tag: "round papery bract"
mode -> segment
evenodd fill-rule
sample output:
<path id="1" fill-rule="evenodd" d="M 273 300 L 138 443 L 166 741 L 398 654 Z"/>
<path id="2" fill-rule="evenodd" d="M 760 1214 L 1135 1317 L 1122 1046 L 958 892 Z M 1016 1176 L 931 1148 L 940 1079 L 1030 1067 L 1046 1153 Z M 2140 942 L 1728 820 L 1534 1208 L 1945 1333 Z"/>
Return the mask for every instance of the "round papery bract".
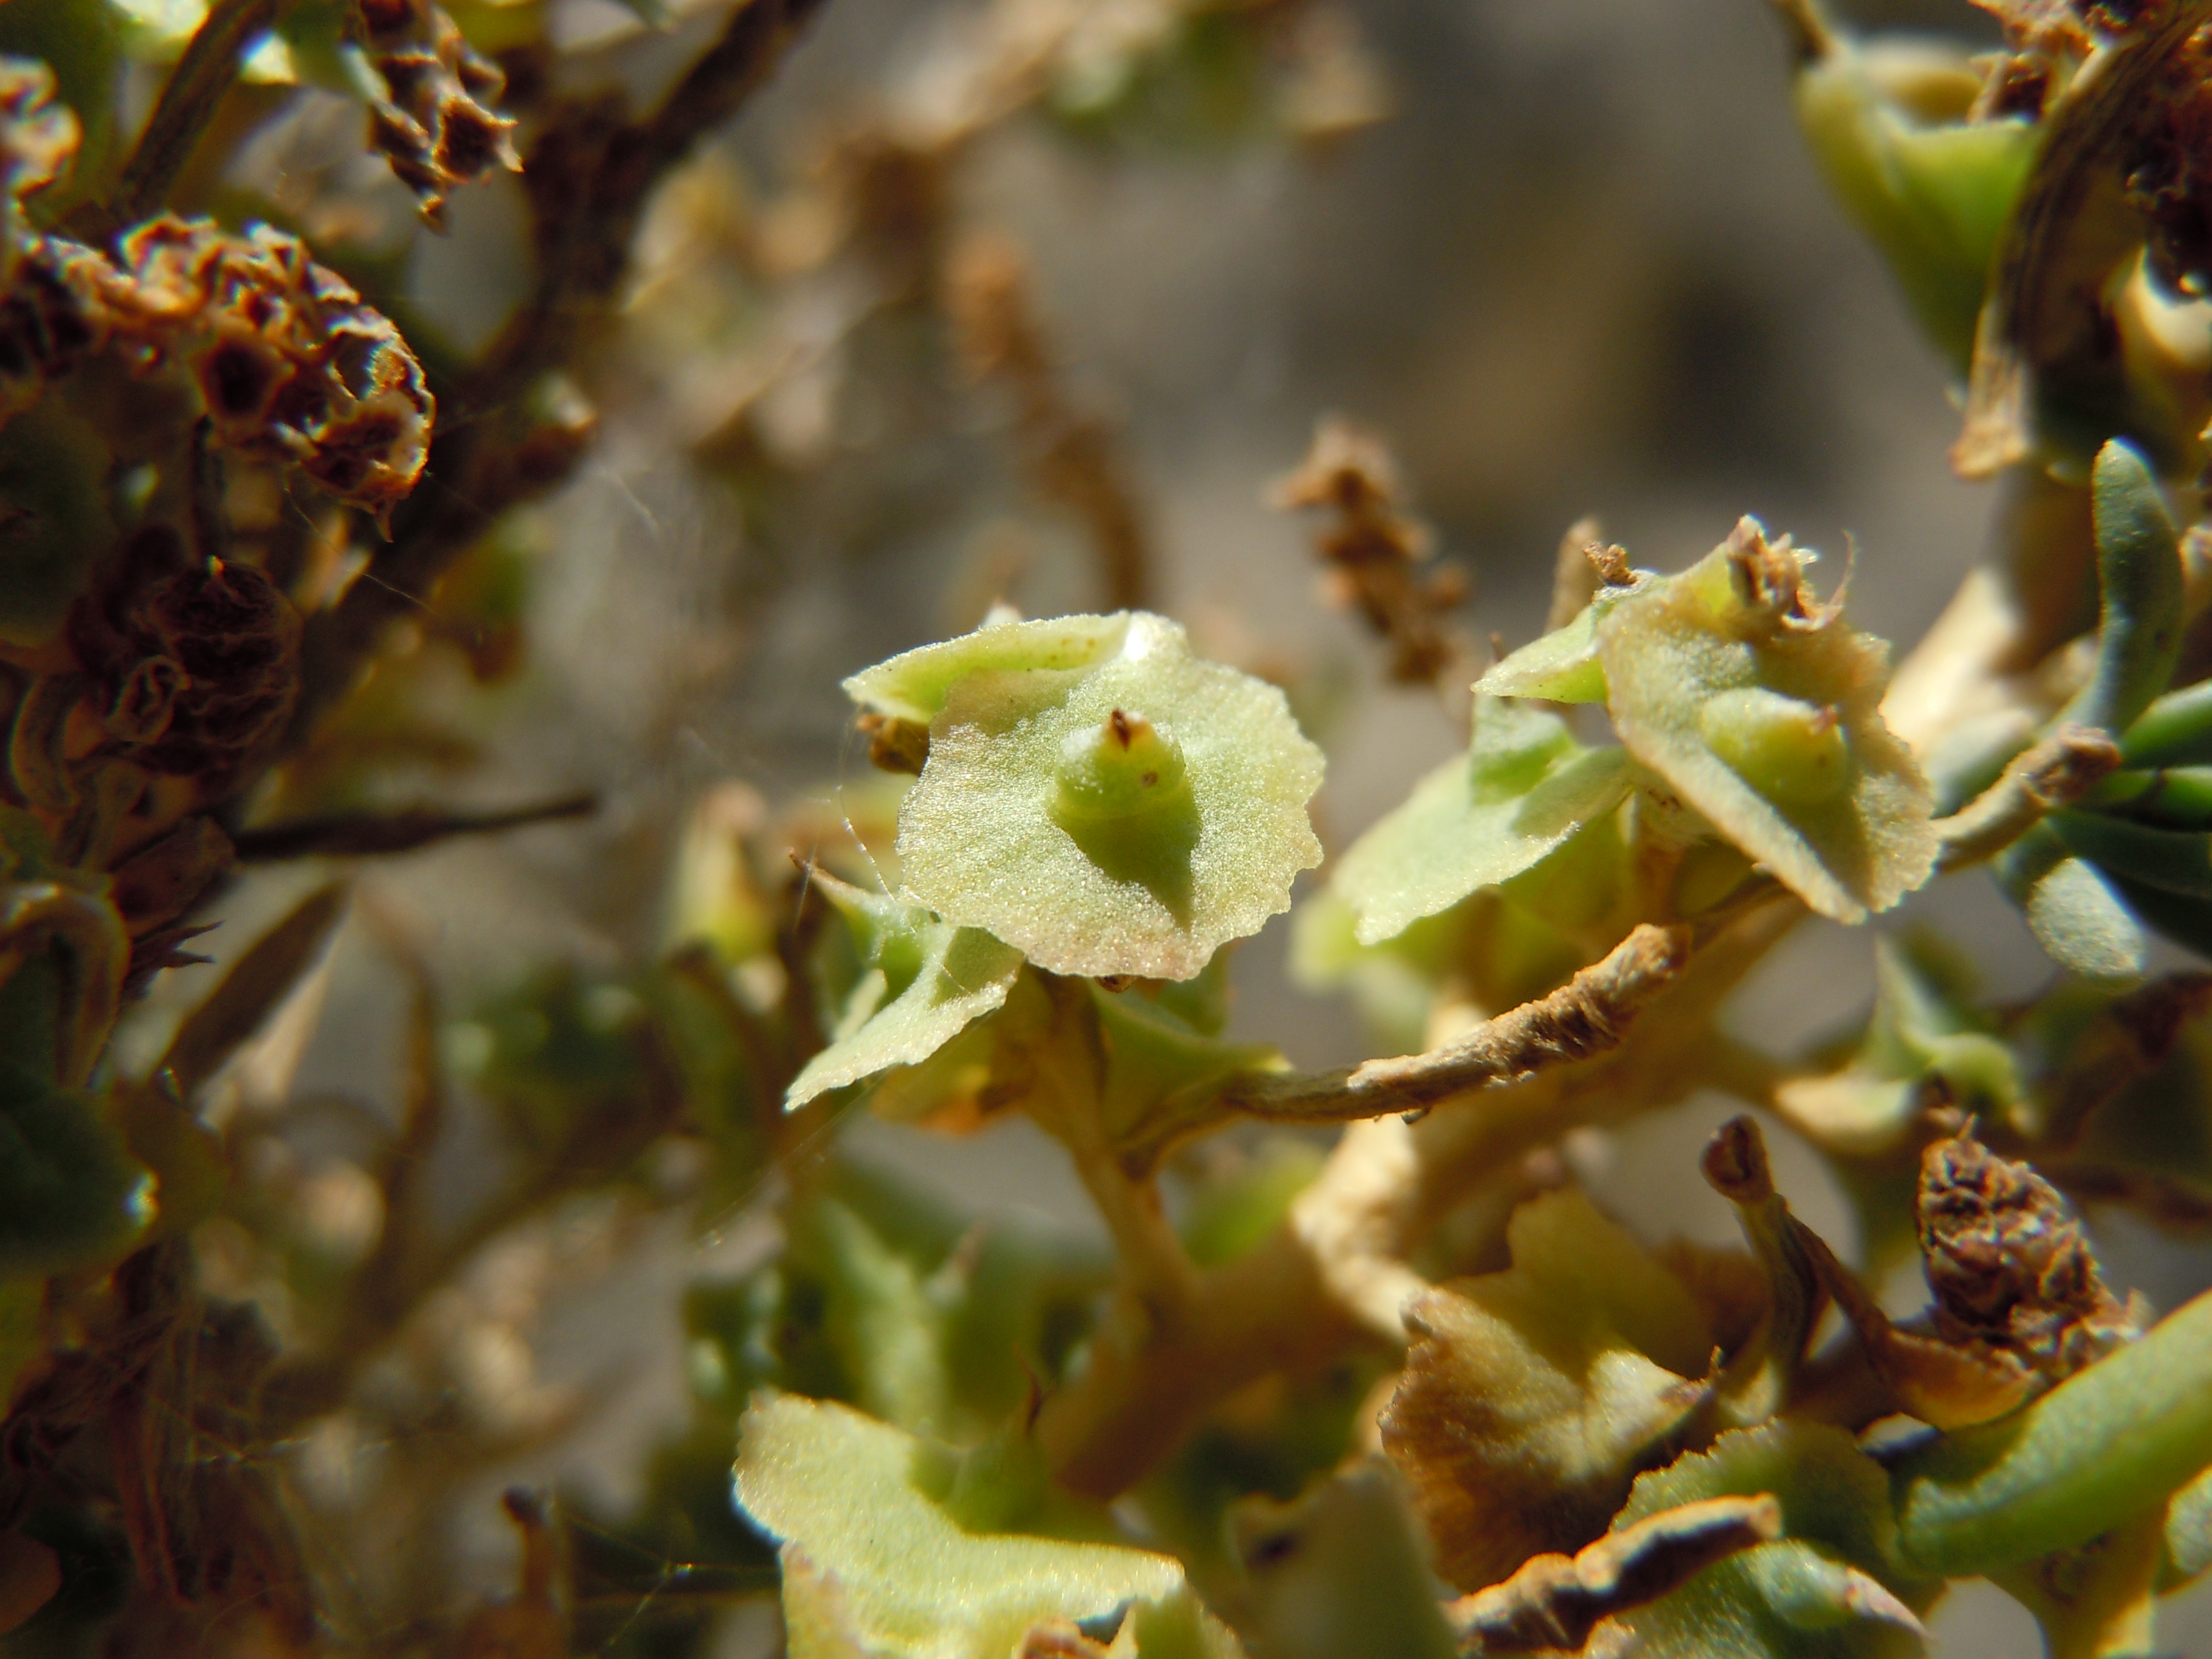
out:
<path id="1" fill-rule="evenodd" d="M 1134 620 L 1131 612 L 1119 612 L 1108 616 L 1077 616 L 1025 622 L 990 623 L 953 639 L 908 651 L 844 680 L 842 688 L 856 704 L 881 714 L 926 725 L 938 714 L 956 686 L 975 673 L 1040 671 L 1066 672 L 1085 670 L 1110 657 L 1123 646 Z"/>
<path id="2" fill-rule="evenodd" d="M 1910 750 L 1884 724 L 1878 708 L 1889 670 L 1887 647 L 1825 607 L 1784 613 L 1745 596 L 1735 566 L 1739 556 L 1763 569 L 1762 580 L 1794 579 L 1796 556 L 1747 520 L 1730 541 L 1680 574 L 1652 582 L 1613 607 L 1597 626 L 1598 648 L 1608 685 L 1608 711 L 1625 748 L 1743 852 L 1822 915 L 1852 924 L 1889 908 L 1929 878 L 1936 854 L 1930 790 Z M 1802 739 L 1832 721 L 1843 765 L 1840 787 L 1816 800 L 1796 793 L 1813 782 L 1802 755 L 1782 765 L 1795 724 Z M 1802 721 L 1790 703 L 1803 704 L 1817 719 Z"/>
<path id="3" fill-rule="evenodd" d="M 898 848 L 907 895 L 952 923 L 984 928 L 1054 973 L 1184 979 L 1198 974 L 1220 945 L 1253 933 L 1287 906 L 1291 880 L 1322 858 L 1305 808 L 1323 772 L 1321 751 L 1300 733 L 1279 690 L 1231 669 L 1193 659 L 1180 626 L 1146 613 L 1129 615 L 1116 652 L 1086 669 L 983 670 L 951 685 L 932 725 L 929 761 L 902 807 Z M 1067 813 L 1063 776 L 1072 744 L 1081 759 L 1119 711 L 1170 733 L 1182 757 L 1188 807 L 1170 799 L 1116 816 L 1103 795 L 1090 817 Z M 1066 618 L 1057 623 L 1074 632 L 1100 618 Z"/>

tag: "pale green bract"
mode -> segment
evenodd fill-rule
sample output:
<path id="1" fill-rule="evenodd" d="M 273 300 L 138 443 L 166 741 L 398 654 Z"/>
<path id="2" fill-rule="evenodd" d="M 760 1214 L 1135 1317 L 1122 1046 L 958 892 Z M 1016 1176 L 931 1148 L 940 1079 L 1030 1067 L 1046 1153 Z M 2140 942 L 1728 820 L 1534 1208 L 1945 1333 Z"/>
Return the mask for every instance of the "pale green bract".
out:
<path id="1" fill-rule="evenodd" d="M 1478 696 L 1470 751 L 1430 773 L 1406 802 L 1372 827 L 1344 856 L 1331 884 L 1355 913 L 1357 940 L 1369 946 L 1394 937 L 1420 919 L 1439 914 L 1480 888 L 1498 884 L 1534 866 L 1583 826 L 1618 806 L 1631 787 L 1626 754 L 1617 747 L 1591 750 L 1577 742 L 1558 716 L 1498 697 Z"/>
<path id="2" fill-rule="evenodd" d="M 1595 627 L 1612 720 L 1631 757 L 1654 772 L 1729 840 L 1821 915 L 1850 923 L 1889 908 L 1928 878 L 1936 854 L 1930 789 L 1908 749 L 1885 725 L 1878 710 L 1888 670 L 1887 647 L 1844 623 L 1837 608 L 1810 603 L 1802 586 L 1803 556 L 1747 519 L 1722 546 L 1681 574 L 1648 582 L 1612 606 Z"/>
<path id="3" fill-rule="evenodd" d="M 811 1060 L 787 1090 L 786 1109 L 794 1109 L 827 1091 L 854 1084 L 896 1066 L 916 1065 L 930 1057 L 975 1019 L 1002 1006 L 1023 965 L 1021 953 L 980 929 L 956 927 L 916 906 L 849 886 L 817 871 L 815 884 L 846 915 L 861 942 L 866 969 L 848 998 L 842 1017 L 830 1044 Z"/>
<path id="4" fill-rule="evenodd" d="M 757 1398 L 744 1415 L 736 1476 L 737 1498 L 756 1523 L 781 1540 L 784 1608 L 791 1659 L 1006 1659 L 1040 1622 L 1096 1620 L 1131 1606 L 1114 1653 L 1132 1659 L 1242 1659 L 1234 1638 L 1194 1601 L 1180 1563 L 1169 1557 L 1122 1546 L 968 1531 L 920 1484 L 935 1448 L 842 1405 L 785 1395 Z"/>
<path id="5" fill-rule="evenodd" d="M 1652 1659 L 1899 1659 L 1927 1650 L 1915 1607 L 1941 1586 L 1912 1572 L 1902 1556 L 1885 1472 L 1835 1426 L 1784 1419 L 1752 1429 L 1725 1431 L 1708 1452 L 1684 1455 L 1665 1469 L 1641 1476 L 1614 1524 L 1615 1530 L 1674 1507 L 1711 1498 L 1771 1493 L 1782 1506 L 1785 1536 L 1717 1564 L 1664 1598 L 1622 1616 L 1641 1640 L 1637 1651 Z"/>
<path id="6" fill-rule="evenodd" d="M 960 680 L 981 672 L 1077 671 L 1095 665 L 1122 647 L 1132 619 L 1127 612 L 1103 617 L 1085 616 L 988 624 L 952 640 L 910 650 L 847 678 L 842 687 L 855 703 L 878 713 L 926 725 L 934 718 Z"/>
<path id="7" fill-rule="evenodd" d="M 897 847 L 906 896 L 955 925 L 984 929 L 1055 974 L 1187 979 L 1199 973 L 1222 944 L 1251 933 L 1287 907 L 1292 879 L 1322 857 L 1305 807 L 1322 777 L 1322 752 L 1300 733 L 1280 690 L 1236 671 L 1194 659 L 1180 626 L 1146 612 L 1002 625 L 899 657 L 847 683 L 856 700 L 901 718 L 930 716 L 927 766 L 902 806 Z M 1181 773 L 1161 779 L 1146 756 L 1166 756 Z"/>

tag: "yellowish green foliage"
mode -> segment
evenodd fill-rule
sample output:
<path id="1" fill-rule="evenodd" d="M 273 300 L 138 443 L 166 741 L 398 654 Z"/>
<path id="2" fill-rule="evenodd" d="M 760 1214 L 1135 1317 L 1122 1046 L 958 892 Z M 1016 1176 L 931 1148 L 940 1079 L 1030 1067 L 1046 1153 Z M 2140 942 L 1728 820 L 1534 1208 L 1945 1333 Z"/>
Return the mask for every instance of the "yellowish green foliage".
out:
<path id="1" fill-rule="evenodd" d="M 1687 1455 L 1663 1470 L 1641 1476 L 1616 1525 L 1621 1527 L 1681 1504 L 1714 1497 L 1771 1493 L 1782 1506 L 1784 1536 L 1709 1568 L 1689 1583 L 1626 1617 L 1650 1659 L 1896 1659 L 1925 1651 L 1915 1608 L 1938 1587 L 1910 1571 L 1900 1554 L 1883 1469 L 1832 1425 L 1783 1419 L 1759 1427 L 1726 1431 L 1707 1452 Z"/>
<path id="2" fill-rule="evenodd" d="M 2142 1336 L 2077 1373 L 2014 1415 L 1979 1428 L 1951 1433 L 1900 1462 L 1893 1471 L 1903 1547 L 1927 1571 L 1954 1575 L 1995 1571 L 2078 1546 L 2165 1503 L 2212 1462 L 2212 1392 L 2203 1381 L 2212 1368 L 2212 1294 L 2197 1297 Z"/>
<path id="3" fill-rule="evenodd" d="M 1187 979 L 1200 972 L 1221 945 L 1252 933 L 1287 906 L 1291 879 L 1322 856 L 1305 809 L 1322 777 L 1322 756 L 1299 732 L 1279 690 L 1232 670 L 1194 659 L 1179 625 L 1142 612 L 1000 627 L 892 660 L 883 687 L 861 676 L 854 694 L 880 707 L 932 709 L 927 767 L 901 809 L 898 847 L 906 896 L 956 925 L 983 928 L 1054 973 Z"/>
<path id="4" fill-rule="evenodd" d="M 1990 265 L 2008 213 L 2030 171 L 2040 137 L 2035 124 L 2020 119 L 1966 120 L 1984 78 L 1962 52 L 1913 40 L 1859 45 L 1831 38 L 1828 50 L 1799 71 L 1796 90 L 1798 115 L 1814 157 L 1842 204 L 1886 256 L 1917 317 L 1957 374 L 1966 371 Z"/>
<path id="5" fill-rule="evenodd" d="M 926 1443 L 842 1406 L 787 1395 L 760 1398 L 745 1413 L 736 1474 L 738 1499 L 754 1521 L 781 1541 L 785 1610 L 792 1659 L 1005 1659 L 1039 1623 L 1100 1619 L 1130 1603 L 1188 1603 L 1182 1567 L 1171 1558 L 1121 1546 L 964 1530 L 944 1501 L 924 1488 L 944 1462 Z M 1160 1605 L 1137 1625 L 1126 1651 L 1161 1659 L 1237 1654 L 1234 1642 L 1196 1607 Z"/>
<path id="6" fill-rule="evenodd" d="M 1659 580 L 1612 608 L 1596 630 L 1613 720 L 1628 751 L 1742 851 L 1821 914 L 1848 922 L 1887 908 L 1928 878 L 1936 857 L 1929 789 L 1909 750 L 1889 732 L 1878 710 L 1889 672 L 1887 646 L 1847 625 L 1838 609 L 1812 602 L 1802 587 L 1803 556 L 1746 520 L 1725 544 L 1680 575 Z"/>
<path id="7" fill-rule="evenodd" d="M 815 881 L 848 917 L 863 948 L 866 969 L 850 993 L 831 1042 L 809 1061 L 787 1091 L 787 1105 L 794 1109 L 825 1091 L 858 1082 L 894 1067 L 917 1065 L 936 1053 L 974 1020 L 1002 1006 L 1022 966 L 1021 953 L 979 929 L 954 927 L 916 906 L 866 892 L 817 872 Z"/>
<path id="8" fill-rule="evenodd" d="M 1370 946 L 1396 935 L 1417 920 L 1439 914 L 1480 888 L 1498 884 L 1535 866 L 1582 828 L 1618 806 L 1631 787 L 1626 754 L 1614 747 L 1592 750 L 1577 741 L 1559 716 L 1497 696 L 1478 696 L 1470 751 L 1430 773 L 1407 801 L 1372 827 L 1344 856 L 1333 878 L 1333 887 L 1355 913 L 1358 943 Z"/>

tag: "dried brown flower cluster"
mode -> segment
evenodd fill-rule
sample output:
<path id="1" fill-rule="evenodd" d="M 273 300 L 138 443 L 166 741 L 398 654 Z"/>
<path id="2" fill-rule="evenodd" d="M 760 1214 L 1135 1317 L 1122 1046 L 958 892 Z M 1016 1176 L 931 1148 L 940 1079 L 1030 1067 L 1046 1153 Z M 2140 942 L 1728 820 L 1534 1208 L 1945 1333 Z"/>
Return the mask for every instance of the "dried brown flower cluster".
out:
<path id="1" fill-rule="evenodd" d="M 1402 510 L 1402 490 L 1389 454 L 1378 439 L 1334 417 L 1321 422 L 1308 455 L 1297 471 L 1277 482 L 1269 495 L 1270 504 L 1281 508 L 1328 507 L 1335 516 L 1320 538 L 1318 550 L 1328 568 L 1331 599 L 1340 606 L 1355 606 L 1392 647 L 1391 676 L 1404 684 L 1436 681 L 1461 659 L 1459 647 L 1445 624 L 1445 617 L 1468 594 L 1464 574 L 1453 565 L 1424 568 L 1431 553 L 1427 532 Z"/>
<path id="2" fill-rule="evenodd" d="M 503 71 L 471 48 L 450 16 L 429 0 L 361 0 L 357 12 L 366 46 L 389 94 L 373 105 L 372 143 L 384 154 L 394 173 L 416 193 L 423 217 L 434 227 L 441 224 L 447 195 L 455 186 L 483 179 L 500 170 L 521 170 L 511 135 L 516 123 L 492 107 L 506 88 Z"/>
<path id="3" fill-rule="evenodd" d="M 0 307 L 0 416 L 21 411 L 91 352 L 114 346 L 142 373 L 176 362 L 191 375 L 218 442 L 251 458 L 297 465 L 337 499 L 383 518 L 411 490 L 425 464 L 434 406 L 420 364 L 393 325 L 334 272 L 313 261 L 301 240 L 262 225 L 240 236 L 210 222 L 161 216 L 123 235 L 115 258 L 69 238 L 22 230 L 8 243 L 15 277 Z M 20 219 L 21 197 L 60 176 L 76 135 L 74 117 L 52 103 L 52 76 L 41 65 L 13 63 L 0 80 L 0 164 L 9 181 L 10 212 Z"/>

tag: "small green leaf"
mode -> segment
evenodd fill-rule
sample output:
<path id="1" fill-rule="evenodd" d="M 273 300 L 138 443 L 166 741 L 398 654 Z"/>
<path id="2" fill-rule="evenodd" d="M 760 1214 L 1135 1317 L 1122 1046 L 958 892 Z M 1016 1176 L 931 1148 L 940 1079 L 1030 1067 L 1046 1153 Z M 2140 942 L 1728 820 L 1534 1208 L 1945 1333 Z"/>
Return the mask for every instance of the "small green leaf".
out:
<path id="1" fill-rule="evenodd" d="M 2143 885 L 2197 898 L 2212 898 L 2212 833 L 2165 830 L 2095 813 L 2068 811 L 2052 814 L 2047 822 L 2074 853 L 2112 873 Z"/>
<path id="2" fill-rule="evenodd" d="M 1935 860 L 1931 793 L 1910 751 L 1884 725 L 1878 708 L 1889 668 L 1886 645 L 1849 627 L 1833 608 L 1812 604 L 1802 587 L 1803 556 L 1746 519 L 1727 543 L 1680 575 L 1654 580 L 1611 609 L 1597 629 L 1613 720 L 1630 755 L 1656 773 L 1741 849 L 1824 915 L 1852 923 L 1890 907 L 1927 879 Z"/>
<path id="3" fill-rule="evenodd" d="M 1218 1119 L 1222 1114 L 1211 1104 L 1228 1079 L 1248 1073 L 1284 1070 L 1288 1064 L 1273 1046 L 1226 1042 L 1195 1028 L 1162 1000 L 1133 988 L 1116 994 L 1095 986 L 1091 988 L 1108 1064 L 1098 1113 L 1109 1140 L 1117 1146 L 1157 1139 Z"/>
<path id="4" fill-rule="evenodd" d="M 2078 1546 L 2163 1504 L 2212 1461 L 2212 1294 L 2198 1297 L 2134 1341 L 2075 1374 L 2017 1413 L 1990 1424 L 1942 1436 L 1897 1462 L 1893 1476 L 1904 1550 L 1925 1570 L 1954 1577 L 1998 1571 Z"/>
<path id="5" fill-rule="evenodd" d="M 1999 856 L 1994 866 L 1997 878 L 2021 908 L 2039 944 L 2060 965 L 2093 980 L 2129 978 L 2142 972 L 2145 946 L 2141 930 L 2123 899 L 2092 865 L 2070 854 L 2057 830 L 2048 822 L 2037 826 Z"/>
<path id="6" fill-rule="evenodd" d="M 131 1158 L 90 1096 L 61 1088 L 12 1061 L 0 1060 L 0 1275 L 46 1273 L 119 1254 L 144 1231 L 153 1214 L 151 1182 L 145 1169 Z"/>
<path id="7" fill-rule="evenodd" d="M 1280 690 L 1232 670 L 1193 659 L 1182 628 L 1147 613 L 988 628 L 918 665 L 919 652 L 885 665 L 883 681 L 856 676 L 856 695 L 880 708 L 920 710 L 936 702 L 927 765 L 901 808 L 898 845 L 906 896 L 957 926 L 984 928 L 1054 974 L 1187 979 L 1199 974 L 1220 945 L 1252 933 L 1287 906 L 1291 879 L 1321 857 L 1305 808 L 1322 776 L 1322 753 L 1299 733 Z M 997 636 L 1020 635 L 1021 652 L 1004 648 Z"/>
<path id="8" fill-rule="evenodd" d="M 817 872 L 817 883 L 853 923 L 867 968 L 848 1000 L 845 1013 L 830 1044 L 811 1059 L 786 1091 L 786 1109 L 795 1109 L 824 1091 L 854 1084 L 896 1066 L 916 1065 L 937 1052 L 973 1021 L 1002 1006 L 1024 963 L 1019 952 L 979 929 L 954 927 L 920 908 L 860 890 Z"/>
<path id="9" fill-rule="evenodd" d="M 2068 705 L 2060 720 L 2124 732 L 2167 686 L 2179 657 L 2183 629 L 2184 581 L 2178 537 L 2158 484 L 2136 449 L 2115 439 L 2099 450 L 2093 469 L 2092 489 L 2101 599 L 2098 656 L 2091 681 Z"/>
<path id="10" fill-rule="evenodd" d="M 1533 698 L 1571 703 L 1602 702 L 1607 695 L 1607 681 L 1597 646 L 1597 626 L 1604 616 L 1622 599 L 1639 591 L 1650 576 L 1639 571 L 1633 584 L 1602 587 L 1589 604 L 1569 622 L 1516 651 L 1486 672 L 1474 685 L 1478 695 L 1498 697 Z"/>
<path id="11" fill-rule="evenodd" d="M 782 1540 L 785 1611 L 793 1659 L 1006 1659 L 1039 1622 L 1101 1619 L 1131 1602 L 1167 1602 L 1188 1594 L 1182 1567 L 1171 1558 L 1121 1546 L 964 1531 L 921 1483 L 943 1455 L 905 1433 L 840 1406 L 787 1395 L 759 1398 L 744 1416 L 736 1477 L 737 1498 L 757 1524 Z M 1209 1651 L 1202 1640 L 1177 1646 L 1173 1629 L 1138 1627 L 1134 1644 L 1158 1656 Z M 1228 1655 L 1236 1650 L 1217 1638 L 1210 1650 Z"/>
<path id="12" fill-rule="evenodd" d="M 1913 1572 L 1900 1555 L 1884 1471 L 1836 1427 L 1785 1418 L 1755 1428 L 1725 1431 L 1707 1452 L 1685 1455 L 1663 1470 L 1642 1475 L 1614 1525 L 1617 1529 L 1670 1508 L 1710 1498 L 1771 1493 L 1782 1506 L 1785 1536 L 1717 1564 L 1664 1598 L 1621 1617 L 1642 1640 L 1638 1652 L 1657 1659 L 1880 1659 L 1924 1651 L 1923 1635 L 1915 1613 L 1941 1587 Z"/>
<path id="13" fill-rule="evenodd" d="M 1358 942 L 1370 946 L 1396 935 L 1416 921 L 1439 914 L 1481 887 L 1496 885 L 1534 867 L 1579 830 L 1618 806 L 1630 789 L 1626 756 L 1619 749 L 1589 750 L 1576 741 L 1558 716 L 1482 694 L 1477 697 L 1471 751 L 1429 774 L 1407 800 L 1369 830 L 1344 856 L 1331 884 L 1355 912 Z"/>

